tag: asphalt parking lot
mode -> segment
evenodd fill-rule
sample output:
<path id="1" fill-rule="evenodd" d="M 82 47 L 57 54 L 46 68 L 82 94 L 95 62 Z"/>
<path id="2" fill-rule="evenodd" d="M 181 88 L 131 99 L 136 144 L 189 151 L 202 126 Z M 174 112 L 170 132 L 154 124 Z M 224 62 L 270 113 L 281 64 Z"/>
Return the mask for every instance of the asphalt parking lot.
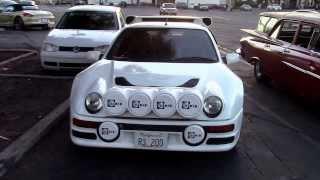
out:
<path id="1" fill-rule="evenodd" d="M 7 180 L 16 179 L 224 179 L 239 179 L 250 180 L 255 179 L 292 180 L 319 179 L 320 151 L 320 114 L 316 108 L 300 102 L 300 100 L 273 86 L 257 84 L 254 79 L 251 66 L 243 61 L 229 67 L 244 81 L 245 89 L 245 115 L 243 129 L 240 141 L 235 151 L 223 153 L 191 153 L 169 152 L 133 151 L 102 149 L 85 149 L 74 147 L 69 140 L 68 131 L 68 113 L 64 114 L 62 121 L 29 152 L 15 167 L 11 168 L 3 179 Z M 8 124 L 8 115 L 13 115 L 14 122 L 25 124 L 22 129 L 26 129 L 69 96 L 71 81 L 74 74 L 48 74 L 41 70 L 38 54 L 30 57 L 0 66 L 0 75 L 9 74 L 0 77 L 1 93 L 6 95 L 0 98 L 1 109 L 0 134 L 6 132 L 1 129 L 12 131 L 16 130 L 14 123 L 10 127 L 2 126 L 1 123 Z M 202 12 L 190 10 L 181 11 L 182 15 L 212 16 L 214 20 L 213 32 L 219 43 L 225 49 L 221 53 L 225 54 L 226 49 L 233 50 L 239 46 L 239 40 L 244 34 L 238 29 L 245 28 L 255 28 L 259 11 L 245 12 L 235 11 L 231 12 L 217 11 Z M 0 32 L 0 48 L 22 48 L 39 50 L 48 31 L 31 30 L 25 31 L 17 31 L 8 30 Z M 147 7 L 142 8 L 126 8 L 126 15 L 153 15 L 158 14 L 158 9 Z M 54 10 L 58 16 L 64 11 L 65 7 L 56 7 Z M 0 139 L 1 145 L 6 146 L 9 142 Z M 55 79 L 55 77 L 65 77 L 70 79 Z M 25 123 L 26 119 L 30 123 Z M 16 134 L 13 138 L 20 134 Z M 2 58 L 7 59 L 11 57 Z"/>

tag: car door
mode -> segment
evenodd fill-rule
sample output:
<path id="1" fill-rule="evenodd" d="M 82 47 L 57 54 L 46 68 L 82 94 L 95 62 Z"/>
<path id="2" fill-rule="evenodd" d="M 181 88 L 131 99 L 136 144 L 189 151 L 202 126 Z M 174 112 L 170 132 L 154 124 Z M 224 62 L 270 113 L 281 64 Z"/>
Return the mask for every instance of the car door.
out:
<path id="1" fill-rule="evenodd" d="M 268 40 L 264 45 L 264 50 L 265 52 L 263 58 L 262 56 L 263 69 L 264 73 L 268 76 L 273 80 L 274 80 L 275 84 L 286 87 L 288 86 L 288 82 L 286 76 L 283 75 L 284 70 L 285 66 L 283 65 L 282 61 L 284 57 L 283 55 L 287 50 L 287 48 L 291 46 L 291 44 L 294 39 L 295 34 L 299 26 L 299 23 L 285 20 L 279 22 L 271 33 Z"/>
<path id="2" fill-rule="evenodd" d="M 312 39 L 315 34 L 315 25 L 308 23 L 301 23 L 295 39 L 293 44 L 289 47 L 286 50 L 283 54 L 284 57 L 282 62 L 286 65 L 285 73 L 288 75 L 288 79 L 289 85 L 291 89 L 295 94 L 306 97 L 311 95 L 311 93 L 314 94 L 314 88 L 317 84 L 318 79 L 311 73 L 316 73 L 316 66 L 315 62 L 317 62 L 317 58 L 313 55 L 310 49 L 311 43 L 310 45 Z"/>
<path id="3" fill-rule="evenodd" d="M 307 94 L 309 98 L 318 102 L 320 98 L 320 26 L 315 26 L 311 41 L 309 47 L 309 54 L 310 54 L 309 58 L 308 58 L 310 62 L 308 67 L 308 71 L 306 72 L 307 84 L 308 82 L 307 90 Z"/>
<path id="4" fill-rule="evenodd" d="M 1 25 L 6 26 L 11 26 L 12 24 L 12 22 L 15 16 L 14 13 L 15 15 L 14 10 L 14 6 L 8 5 L 10 6 L 6 6 L 4 9 L 4 10 L 0 15 L 0 21 Z"/>

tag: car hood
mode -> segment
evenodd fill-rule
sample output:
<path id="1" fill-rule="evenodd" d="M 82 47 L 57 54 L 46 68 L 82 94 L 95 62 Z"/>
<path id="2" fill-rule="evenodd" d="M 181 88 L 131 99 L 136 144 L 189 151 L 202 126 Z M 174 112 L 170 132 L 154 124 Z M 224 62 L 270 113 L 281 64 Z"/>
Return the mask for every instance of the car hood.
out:
<path id="1" fill-rule="evenodd" d="M 144 62 L 128 62 L 114 61 L 114 78 L 124 77 L 129 83 L 135 86 L 152 87 L 176 87 L 180 86 L 188 81 L 192 79 L 198 79 L 200 84 L 202 80 L 205 80 L 210 70 L 207 68 L 208 64 L 182 63 L 170 63 Z M 208 66 L 212 66 L 219 63 L 213 63 Z"/>
<path id="2" fill-rule="evenodd" d="M 33 15 L 35 15 L 39 16 L 37 15 L 42 16 L 40 15 L 49 16 L 53 16 L 53 14 L 52 13 L 48 11 L 36 10 L 24 10 L 24 12 L 29 13 Z"/>
<path id="3" fill-rule="evenodd" d="M 220 115 L 215 118 L 222 119 L 228 119 L 235 116 L 234 112 L 238 112 L 242 109 L 243 97 L 243 85 L 241 80 L 224 64 L 219 62 L 215 63 L 173 63 L 139 62 L 125 62 L 105 60 L 101 60 L 78 74 L 72 88 L 73 90 L 71 98 L 73 101 L 71 110 L 80 114 L 86 114 L 86 111 L 83 106 L 84 98 L 89 92 L 96 92 L 104 96 L 105 96 L 109 88 L 122 86 L 118 84 L 126 81 L 121 80 L 117 83 L 116 78 L 125 78 L 131 85 L 124 85 L 123 88 L 132 89 L 142 89 L 149 90 L 153 89 L 182 90 L 190 90 L 199 93 L 203 98 L 214 95 L 220 97 L 224 103 L 224 108 Z M 190 79 L 199 79 L 195 86 L 191 87 L 186 87 L 180 86 Z M 202 120 L 206 120 L 209 118 L 203 113 L 195 119 Z M 103 112 L 95 115 L 103 117 Z M 82 86 L 84 82 L 87 86 Z"/>
<path id="4" fill-rule="evenodd" d="M 111 43 L 116 35 L 117 35 L 118 31 L 112 30 L 81 30 L 61 29 L 54 29 L 49 33 L 47 38 L 46 41 L 47 42 L 54 44 L 58 46 L 71 46 L 94 47 L 103 45 L 107 45 L 111 44 Z"/>

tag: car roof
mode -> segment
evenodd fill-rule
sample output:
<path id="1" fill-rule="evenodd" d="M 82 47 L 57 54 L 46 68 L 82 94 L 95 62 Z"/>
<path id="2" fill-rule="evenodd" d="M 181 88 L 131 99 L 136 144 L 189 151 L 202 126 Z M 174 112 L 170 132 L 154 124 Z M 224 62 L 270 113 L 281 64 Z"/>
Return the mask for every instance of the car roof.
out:
<path id="1" fill-rule="evenodd" d="M 80 6 L 75 6 L 68 9 L 69 13 L 71 11 L 98 11 L 111 12 L 115 12 L 120 9 L 119 7 L 109 6 L 93 5 L 78 5 Z"/>
<path id="2" fill-rule="evenodd" d="M 313 23 L 318 24 L 320 24 L 320 13 L 319 13 L 315 11 L 311 11 L 301 12 L 294 11 L 292 12 L 270 12 L 260 13 L 260 16 L 264 16 L 273 17 L 279 19 L 288 19 L 301 21 Z"/>
<path id="3" fill-rule="evenodd" d="M 185 22 L 136 22 L 138 23 L 134 23 L 127 26 L 129 28 L 174 28 L 189 29 L 193 29 L 206 30 L 204 31 L 209 30 L 205 27 L 195 23 Z"/>

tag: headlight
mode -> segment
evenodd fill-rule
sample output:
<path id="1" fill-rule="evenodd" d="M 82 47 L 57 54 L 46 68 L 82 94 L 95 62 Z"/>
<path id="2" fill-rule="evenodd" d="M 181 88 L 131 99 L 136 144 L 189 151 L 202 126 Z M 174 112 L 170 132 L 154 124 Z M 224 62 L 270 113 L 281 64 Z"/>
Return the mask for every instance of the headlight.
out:
<path id="1" fill-rule="evenodd" d="M 44 43 L 43 47 L 43 51 L 52 52 L 58 51 L 59 47 L 55 45 L 48 43 Z"/>
<path id="2" fill-rule="evenodd" d="M 88 112 L 94 114 L 98 112 L 102 109 L 103 105 L 102 99 L 101 95 L 95 92 L 91 92 L 93 93 L 89 93 L 86 97 L 85 102 L 85 106 Z"/>
<path id="3" fill-rule="evenodd" d="M 204 102 L 204 111 L 208 117 L 216 117 L 221 112 L 223 105 L 222 101 L 219 97 L 215 96 L 210 96 L 206 98 Z"/>
<path id="4" fill-rule="evenodd" d="M 107 45 L 102 45 L 104 46 L 99 46 L 94 49 L 96 51 L 101 51 L 99 52 L 104 53 L 108 50 L 109 46 Z"/>

